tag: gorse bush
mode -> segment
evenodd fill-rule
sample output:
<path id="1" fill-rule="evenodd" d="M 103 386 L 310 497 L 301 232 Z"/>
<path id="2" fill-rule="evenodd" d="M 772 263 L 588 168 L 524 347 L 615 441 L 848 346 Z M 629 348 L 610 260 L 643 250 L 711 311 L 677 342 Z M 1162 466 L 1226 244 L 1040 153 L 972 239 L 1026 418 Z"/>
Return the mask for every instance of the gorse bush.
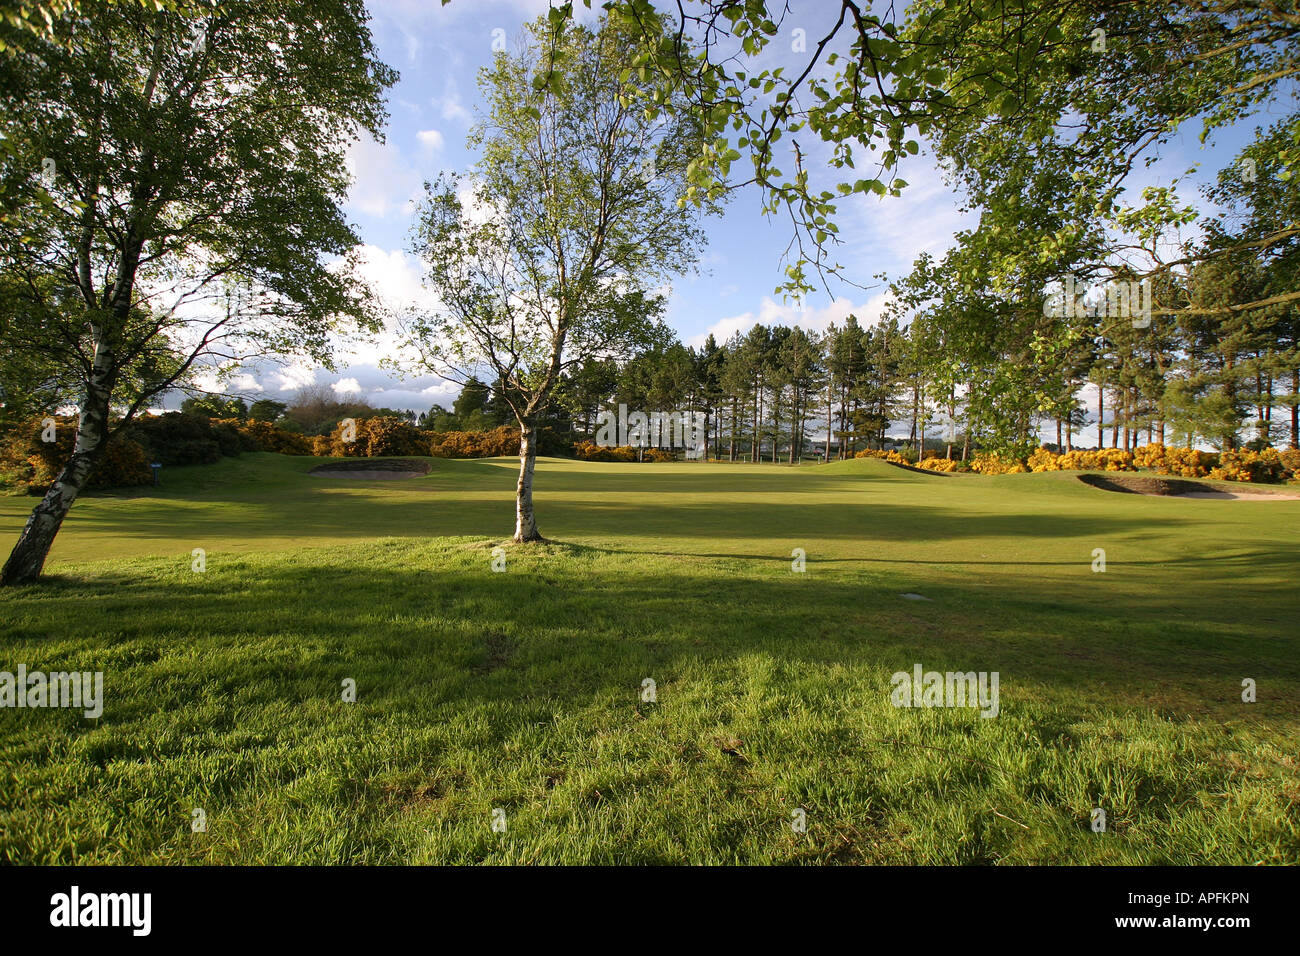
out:
<path id="1" fill-rule="evenodd" d="M 429 451 L 421 453 L 444 458 L 476 458 L 517 456 L 520 451 L 520 429 L 516 426 L 504 425 L 487 431 L 455 431 L 430 433 Z M 567 438 L 548 426 L 537 430 L 535 434 L 538 455 L 552 457 L 571 456 L 575 453 L 573 445 Z"/>
<path id="2" fill-rule="evenodd" d="M 450 458 L 479 458 L 518 455 L 520 450 L 520 431 L 516 426 L 503 426 L 487 431 L 456 431 L 431 433 L 428 453 L 435 457 Z"/>
<path id="3" fill-rule="evenodd" d="M 41 416 L 30 419 L 12 430 L 0 445 L 0 472 L 8 482 L 32 494 L 42 494 L 57 477 L 71 457 L 75 442 L 77 423 L 76 416 Z M 96 488 L 137 486 L 152 483 L 152 472 L 145 451 L 138 442 L 120 433 L 109 441 L 100 460 L 89 476 L 88 486 Z M 54 418 L 53 441 L 43 441 L 42 434 L 48 433 L 43 423 L 46 418 Z"/>
<path id="4" fill-rule="evenodd" d="M 221 419 L 214 420 L 213 424 L 233 427 L 241 438 L 244 450 L 279 453 L 289 455 L 313 455 L 314 447 L 310 438 L 301 434 L 287 431 L 269 422 L 250 420 Z"/>
<path id="5" fill-rule="evenodd" d="M 1219 464 L 1209 472 L 1209 477 L 1216 479 L 1246 482 L 1279 482 L 1289 477 L 1286 466 L 1277 450 L 1269 447 L 1260 451 L 1244 450 L 1226 450 L 1219 455 Z"/>
<path id="6" fill-rule="evenodd" d="M 963 472 L 970 470 L 968 464 L 959 460 L 939 457 L 932 457 L 921 460 L 917 467 L 927 470 L 943 473 Z"/>
<path id="7" fill-rule="evenodd" d="M 1035 472 L 1071 470 L 1136 471 L 1135 453 L 1119 449 L 1073 450 L 1059 454 L 1040 447 L 1029 456 L 1026 463 L 1028 470 Z"/>
<path id="8" fill-rule="evenodd" d="M 925 458 L 918 462 L 914 462 L 906 455 L 895 450 L 865 449 L 856 453 L 855 458 L 873 458 L 890 462 L 896 464 L 941 473 L 952 473 L 972 470 L 972 463 L 940 457 L 933 457 Z"/>
<path id="9" fill-rule="evenodd" d="M 993 454 L 977 454 L 970 462 L 970 470 L 976 473 L 988 475 L 994 475 L 1012 473 L 1023 473 L 1030 470 L 1025 463 L 1017 459 Z"/>
<path id="10" fill-rule="evenodd" d="M 910 464 L 910 460 L 894 450 L 864 449 L 856 453 L 855 458 L 874 458 L 889 461 L 898 464 Z"/>
<path id="11" fill-rule="evenodd" d="M 972 463 L 940 457 L 933 457 L 925 458 L 918 462 L 914 462 L 906 455 L 895 450 L 865 449 L 856 453 L 855 458 L 873 458 L 897 464 L 940 473 L 952 473 L 972 470 Z"/>
<path id="12" fill-rule="evenodd" d="M 1161 443 L 1153 443 L 1136 449 L 1134 456 L 1135 464 L 1139 467 L 1152 469 L 1160 473 L 1185 478 L 1195 478 L 1206 477 L 1218 463 L 1219 456 L 1213 453 L 1191 448 L 1168 447 Z"/>
<path id="13" fill-rule="evenodd" d="M 1217 453 L 1153 443 L 1130 451 L 1121 449 L 1073 450 L 1058 454 L 1040 446 L 1024 460 L 992 454 L 978 454 L 967 463 L 938 458 L 927 458 L 912 466 L 939 472 L 970 471 L 987 475 L 1029 472 L 1100 470 L 1114 472 L 1150 469 L 1162 474 L 1186 478 L 1204 478 L 1248 482 L 1277 482 L 1294 479 L 1300 472 L 1300 450 L 1267 448 L 1257 451 L 1247 449 Z M 875 458 L 909 466 L 909 459 L 897 452 L 869 449 L 856 453 L 858 458 Z"/>
<path id="14" fill-rule="evenodd" d="M 234 426 L 198 416 L 177 411 L 158 415 L 145 415 L 133 421 L 127 429 L 131 438 L 140 443 L 151 461 L 169 465 L 214 464 L 224 456 L 238 456 L 244 448 L 244 441 Z"/>
<path id="15" fill-rule="evenodd" d="M 1131 471 L 1139 469 L 1149 469 L 1161 474 L 1185 478 L 1209 478 L 1222 480 L 1250 482 L 1278 482 L 1294 477 L 1300 464 L 1300 451 L 1289 449 L 1282 452 L 1269 447 L 1259 451 L 1243 450 L 1214 453 L 1192 448 L 1167 447 L 1159 442 L 1135 448 L 1132 452 L 1119 449 L 1077 450 L 1057 455 L 1040 447 L 1029 456 L 1027 463 L 1031 471 L 1080 470 Z"/>
<path id="16" fill-rule="evenodd" d="M 608 447 L 600 446 L 589 440 L 585 440 L 573 444 L 574 456 L 580 460 L 600 462 L 633 462 L 637 461 L 636 449 L 629 446 Z"/>
<path id="17" fill-rule="evenodd" d="M 337 457 L 421 456 L 429 454 L 429 437 L 406 420 L 392 416 L 379 416 L 352 420 L 352 428 L 348 429 L 346 420 L 335 427 L 329 437 L 329 455 Z"/>
<path id="18" fill-rule="evenodd" d="M 1279 450 L 1278 453 L 1288 479 L 1293 479 L 1300 474 L 1300 449 L 1292 448 Z"/>

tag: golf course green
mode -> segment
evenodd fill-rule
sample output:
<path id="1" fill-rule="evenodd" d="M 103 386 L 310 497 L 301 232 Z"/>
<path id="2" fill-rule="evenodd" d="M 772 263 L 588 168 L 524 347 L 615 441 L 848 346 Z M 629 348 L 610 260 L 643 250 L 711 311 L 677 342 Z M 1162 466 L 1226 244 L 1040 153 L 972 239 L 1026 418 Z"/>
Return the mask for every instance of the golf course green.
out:
<path id="1" fill-rule="evenodd" d="M 48 863 L 1293 863 L 1300 859 L 1300 500 L 1196 500 L 1107 492 L 1067 474 L 923 475 L 869 459 L 801 466 L 712 463 L 618 464 L 539 459 L 536 486 L 537 521 L 549 544 L 511 546 L 516 459 L 431 460 L 428 474 L 396 481 L 308 475 L 322 460 L 261 453 L 163 472 L 161 486 L 80 499 L 59 534 L 42 584 L 0 591 L 1 670 L 103 671 L 103 717 L 68 709 L 0 709 L 0 861 Z M 890 675 L 923 670 L 998 673 L 1001 706 L 991 719 L 973 708 L 894 707 Z M 12 542 L 34 500 L 0 496 L 0 531 Z"/>

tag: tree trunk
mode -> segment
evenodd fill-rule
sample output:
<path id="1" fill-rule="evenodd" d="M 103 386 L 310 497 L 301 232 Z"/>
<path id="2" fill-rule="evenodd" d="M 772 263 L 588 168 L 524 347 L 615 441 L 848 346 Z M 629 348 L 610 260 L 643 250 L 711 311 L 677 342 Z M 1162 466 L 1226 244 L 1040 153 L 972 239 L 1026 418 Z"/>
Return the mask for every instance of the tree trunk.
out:
<path id="1" fill-rule="evenodd" d="M 1104 390 L 1100 382 L 1098 385 L 1098 410 L 1097 433 L 1097 445 L 1099 450 L 1104 447 L 1104 427 L 1103 423 L 1104 415 Z"/>
<path id="2" fill-rule="evenodd" d="M 919 403 L 920 399 L 919 390 L 919 385 L 914 381 L 913 386 L 912 419 L 909 438 L 909 442 L 914 450 L 917 437 L 917 429 L 919 417 Z M 920 461 L 919 453 L 916 461 Z"/>
<path id="3" fill-rule="evenodd" d="M 800 442 L 798 415 L 800 410 L 800 399 L 797 386 L 792 389 L 792 410 L 791 433 L 791 443 L 788 458 L 788 464 L 793 465 L 795 462 L 795 445 Z"/>
<path id="4" fill-rule="evenodd" d="M 1130 448 L 1130 423 L 1132 415 L 1132 408 L 1131 395 L 1130 391 L 1126 389 L 1122 394 L 1123 404 L 1123 449 L 1127 452 Z"/>
<path id="5" fill-rule="evenodd" d="M 92 470 L 103 454 L 107 443 L 111 394 L 116 380 L 115 357 L 103 339 L 103 329 L 97 325 L 91 325 L 95 348 L 85 401 L 82 407 L 73 452 L 59 476 L 51 485 L 42 501 L 33 510 L 0 575 L 0 586 L 35 583 L 42 571 L 50 549 L 64 519 L 82 490 Z"/>
<path id="6" fill-rule="evenodd" d="M 729 433 L 729 461 L 736 462 L 736 439 L 737 417 L 737 399 L 734 394 L 731 398 L 731 407 L 732 405 Z"/>
<path id="7" fill-rule="evenodd" d="M 521 424 L 520 469 L 517 486 L 516 507 L 517 521 L 513 542 L 519 543 L 544 541 L 537 528 L 534 512 L 532 493 L 536 454 L 535 429 L 532 424 Z"/>
<path id="8" fill-rule="evenodd" d="M 774 464 L 777 460 L 777 447 L 779 442 L 780 422 L 780 400 L 779 395 L 774 394 L 770 405 L 772 417 L 772 461 Z M 762 455 L 760 455 L 760 462 L 763 461 Z"/>
<path id="9" fill-rule="evenodd" d="M 832 415 L 833 409 L 832 386 L 828 376 L 827 404 L 826 439 L 824 462 L 829 463 L 830 459 L 830 449 L 832 434 Z"/>
<path id="10" fill-rule="evenodd" d="M 1114 393 L 1112 406 L 1111 449 L 1117 449 L 1119 437 L 1120 419 L 1122 413 L 1121 406 L 1121 393 L 1117 388 Z"/>
<path id="11" fill-rule="evenodd" d="M 841 435 L 837 451 L 837 457 L 841 460 L 845 459 L 847 443 L 846 437 L 847 427 L 847 386 L 842 384 L 840 392 L 840 405 L 838 421 L 839 421 Z"/>
<path id="12" fill-rule="evenodd" d="M 41 574 L 50 549 L 63 521 L 86 484 L 89 474 L 102 455 L 107 440 L 108 422 L 108 389 L 101 385 L 92 387 L 95 397 L 87 401 L 83 407 L 73 452 L 57 479 L 52 483 L 43 499 L 33 510 L 0 575 L 0 584 L 5 586 L 35 583 Z"/>
<path id="13" fill-rule="evenodd" d="M 1300 370 L 1293 370 L 1292 377 L 1291 427 L 1290 448 L 1300 447 L 1300 406 L 1297 402 L 1297 397 L 1300 393 Z"/>

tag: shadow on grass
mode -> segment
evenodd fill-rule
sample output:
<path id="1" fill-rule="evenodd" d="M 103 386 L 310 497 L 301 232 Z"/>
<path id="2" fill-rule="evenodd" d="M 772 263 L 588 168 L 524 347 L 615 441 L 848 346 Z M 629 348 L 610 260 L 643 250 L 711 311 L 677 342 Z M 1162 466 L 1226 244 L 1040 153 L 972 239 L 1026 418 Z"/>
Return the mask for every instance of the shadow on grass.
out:
<path id="1" fill-rule="evenodd" d="M 872 674 L 887 695 L 889 674 L 921 662 L 928 669 L 999 671 L 1009 698 L 1043 687 L 1100 708 L 1140 707 L 1156 698 L 1227 719 L 1244 718 L 1237 695 L 1241 674 L 1269 680 L 1271 701 L 1248 715 L 1263 718 L 1295 704 L 1300 683 L 1300 641 L 1259 624 L 1243 627 L 1230 579 L 1190 603 L 1181 595 L 1111 589 L 1102 610 L 1091 588 L 1043 592 L 1027 586 L 926 587 L 930 602 L 915 605 L 899 599 L 917 581 L 889 571 L 838 572 L 835 576 L 727 572 L 696 555 L 648 572 L 626 553 L 571 545 L 511 551 L 509 573 L 493 574 L 482 559 L 488 543 L 441 545 L 433 561 L 403 541 L 369 545 L 354 561 L 347 549 L 304 552 L 289 560 L 225 557 L 203 575 L 109 576 L 87 580 L 54 576 L 41 586 L 7 593 L 8 646 L 22 645 L 33 669 L 49 644 L 109 663 L 174 662 L 154 697 L 131 703 L 133 707 L 183 707 L 202 697 L 238 695 L 242 686 L 262 687 L 270 701 L 318 699 L 352 676 L 370 697 L 397 708 L 472 707 L 483 700 L 534 700 L 547 707 L 587 704 L 593 697 L 624 695 L 630 704 L 642 679 L 653 675 L 663 688 L 689 672 L 730 674 L 757 655 L 798 671 L 811 665 Z M 1279 585 L 1275 607 L 1291 606 L 1295 598 Z"/>
<path id="2" fill-rule="evenodd" d="M 635 501 L 613 501 L 588 488 L 581 500 L 537 494 L 537 514 L 544 534 L 550 538 L 633 536 L 743 540 L 785 538 L 803 540 L 938 542 L 978 538 L 1089 537 L 1097 538 L 1163 532 L 1198 519 L 1184 516 L 1089 513 L 983 513 L 935 504 L 763 501 L 760 520 L 755 520 L 755 504 L 734 499 L 685 501 L 670 492 Z M 473 535 L 495 527 L 507 534 L 513 523 L 513 502 L 506 497 L 440 499 L 435 491 L 418 500 L 393 494 L 391 489 L 338 483 L 301 499 L 279 496 L 274 500 L 254 500 L 204 495 L 202 508 L 161 498 L 126 518 L 114 512 L 73 512 L 68 528 L 137 539 L 175 540 L 182 551 L 202 544 L 205 537 L 237 537 L 243 541 L 298 536 L 307 544 L 313 537 L 372 539 L 379 536 L 415 537 Z"/>

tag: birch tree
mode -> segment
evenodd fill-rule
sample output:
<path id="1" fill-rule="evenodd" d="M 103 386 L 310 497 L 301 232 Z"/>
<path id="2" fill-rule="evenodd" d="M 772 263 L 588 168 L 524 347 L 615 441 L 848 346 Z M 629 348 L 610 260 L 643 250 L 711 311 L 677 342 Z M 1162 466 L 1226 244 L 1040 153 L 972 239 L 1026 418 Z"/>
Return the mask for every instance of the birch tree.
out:
<path id="1" fill-rule="evenodd" d="M 376 327 L 365 289 L 349 277 L 345 256 L 360 244 L 339 208 L 348 187 L 345 150 L 361 129 L 380 137 L 385 117 L 381 94 L 397 77 L 375 57 L 362 0 L 283 0 L 272 6 L 239 0 L 188 3 L 185 12 L 120 3 L 81 1 L 52 7 L 62 15 L 37 37 L 6 35 L 8 54 L 0 58 L 0 200 L 0 271 L 22 321 L 5 322 L 3 348 L 53 361 L 78 394 L 80 420 L 72 456 L 31 515 L 0 576 L 0 584 L 32 583 L 39 576 L 54 538 L 113 433 L 197 368 L 267 354 L 299 354 L 329 366 L 329 332 L 344 321 Z"/>
<path id="2" fill-rule="evenodd" d="M 639 76 L 627 67 L 628 33 L 606 22 L 595 31 L 572 24 L 556 11 L 528 26 L 519 52 L 500 52 L 480 80 L 488 109 L 469 137 L 482 156 L 471 176 L 444 175 L 430 185 L 416 222 L 414 250 L 425 263 L 427 284 L 441 302 L 437 311 L 411 317 L 406 324 L 411 365 L 463 382 L 476 373 L 504 383 L 502 393 L 521 431 L 514 542 L 542 541 L 532 503 L 538 423 L 565 372 L 594 358 L 627 358 L 637 347 L 661 339 L 662 295 L 656 292 L 671 276 L 694 268 L 703 240 L 697 217 L 717 207 L 712 199 L 698 207 L 685 201 L 688 173 L 701 139 L 689 111 L 668 112 L 636 97 Z"/>

